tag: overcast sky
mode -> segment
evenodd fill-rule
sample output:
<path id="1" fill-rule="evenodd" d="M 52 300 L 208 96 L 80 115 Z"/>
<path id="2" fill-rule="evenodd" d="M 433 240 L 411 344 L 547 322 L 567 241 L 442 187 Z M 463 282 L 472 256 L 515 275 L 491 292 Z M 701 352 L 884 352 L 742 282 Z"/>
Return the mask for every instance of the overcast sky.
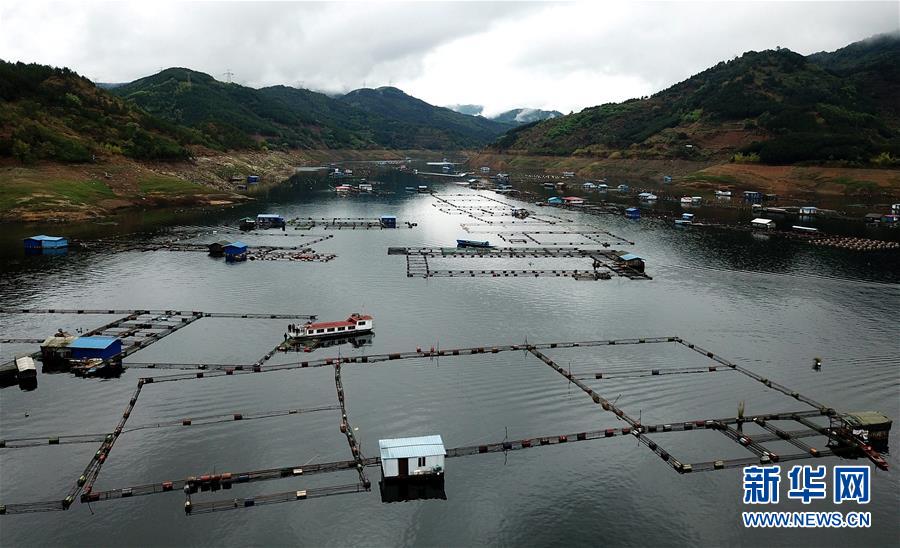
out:
<path id="1" fill-rule="evenodd" d="M 719 62 L 749 50 L 785 47 L 804 54 L 835 49 L 877 33 L 896 31 L 900 28 L 900 2 L 731 2 L 697 3 L 668 2 L 500 3 L 365 3 L 215 2 L 201 3 L 117 2 L 48 3 L 37 0 L 4 0 L 0 5 L 0 58 L 69 67 L 96 81 L 125 82 L 156 72 L 163 67 L 184 66 L 223 78 L 229 68 L 236 82 L 255 87 L 284 84 L 331 92 L 392 84 L 433 104 L 471 103 L 484 105 L 488 114 L 516 107 L 531 107 L 569 111 L 653 93 Z"/>

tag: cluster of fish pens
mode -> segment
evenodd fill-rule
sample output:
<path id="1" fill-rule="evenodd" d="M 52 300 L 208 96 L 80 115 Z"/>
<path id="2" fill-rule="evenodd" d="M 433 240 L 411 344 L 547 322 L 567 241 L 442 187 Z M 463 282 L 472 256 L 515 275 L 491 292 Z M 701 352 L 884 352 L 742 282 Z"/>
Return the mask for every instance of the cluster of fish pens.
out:
<path id="1" fill-rule="evenodd" d="M 676 336 L 664 337 L 497 345 L 447 349 L 443 348 L 319 359 L 267 365 L 277 346 L 254 363 L 232 364 L 128 363 L 129 368 L 194 369 L 194 372 L 140 377 L 114 429 L 106 434 L 67 434 L 49 438 L 21 438 L 3 441 L 0 447 L 4 450 L 41 445 L 100 443 L 99 447 L 71 487 L 56 500 L 0 504 L 0 514 L 66 510 L 77 501 L 87 503 L 155 494 L 184 492 L 184 511 L 190 515 L 343 494 L 369 492 L 372 486 L 365 469 L 381 465 L 380 457 L 365 457 L 347 411 L 342 368 L 356 366 L 364 367 L 401 360 L 446 359 L 463 356 L 523 352 L 534 357 L 584 392 L 587 401 L 625 423 L 619 427 L 496 441 L 447 449 L 447 458 L 512 451 L 632 435 L 675 471 L 682 474 L 731 468 L 754 464 L 833 456 L 866 457 L 883 470 L 888 465 L 870 442 L 862 437 L 852 417 Z M 341 415 L 335 426 L 346 439 L 351 457 L 342 461 L 291 464 L 287 466 L 239 472 L 207 473 L 176 480 L 166 479 L 144 484 L 94 491 L 94 486 L 118 439 L 129 432 L 152 428 L 185 428 L 208 424 L 259 419 L 337 410 Z M 739 373 L 808 407 L 797 411 L 645 424 L 587 383 L 616 377 L 597 372 L 590 376 L 574 374 L 547 354 L 559 349 L 576 349 L 580 352 L 624 345 L 667 345 L 687 348 L 710 361 L 705 367 L 643 370 L 637 365 L 621 375 L 652 377 L 671 374 L 706 374 L 729 371 Z M 127 426 L 141 396 L 161 383 L 196 381 L 213 377 L 231 377 L 319 367 L 333 368 L 337 403 L 304 409 L 286 409 L 244 414 L 212 415 Z M 749 452 L 747 457 L 686 462 L 662 447 L 653 434 L 667 432 L 685 432 L 700 429 L 718 432 Z M 354 470 L 357 481 L 254 496 L 197 501 L 195 494 L 230 489 L 236 484 L 291 478 Z M 312 316 L 161 311 L 128 311 L 128 315 L 99 329 L 111 329 L 140 320 L 143 315 L 160 315 L 181 320 L 170 325 L 182 326 L 206 317 L 308 319 Z M 765 442 L 786 440 L 800 451 L 781 455 L 765 447 Z M 12 310 L 2 313 L 117 313 L 111 310 Z M 826 447 L 814 447 L 801 440 L 815 435 L 829 438 Z M 871 426 L 870 436 L 886 442 L 885 424 Z M 741 427 L 750 423 L 766 429 L 767 434 L 750 436 Z M 787 421 L 801 425 L 802 430 L 786 430 L 770 423 L 777 421 Z M 158 336 L 145 344 L 126 347 L 130 351 L 162 339 Z M 827 426 L 811 420 L 816 418 L 827 418 Z"/>

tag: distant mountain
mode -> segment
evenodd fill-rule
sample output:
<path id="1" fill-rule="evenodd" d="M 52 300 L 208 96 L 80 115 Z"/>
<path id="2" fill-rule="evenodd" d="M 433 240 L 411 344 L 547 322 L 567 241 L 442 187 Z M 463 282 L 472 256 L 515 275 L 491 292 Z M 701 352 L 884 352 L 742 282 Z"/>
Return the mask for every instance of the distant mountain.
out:
<path id="1" fill-rule="evenodd" d="M 457 112 L 468 115 L 475 116 L 481 115 L 484 107 L 482 105 L 468 104 L 457 104 L 453 105 L 448 105 L 445 107 Z"/>
<path id="2" fill-rule="evenodd" d="M 429 149 L 479 147 L 493 140 L 511 126 L 479 118 L 473 118 L 425 103 L 394 88 L 362 89 L 337 98 L 304 89 L 276 86 L 258 89 L 218 81 L 206 74 L 182 68 L 171 68 L 110 90 L 155 115 L 197 129 L 219 148 L 230 149 L 251 148 L 261 146 L 299 149 L 333 148 L 420 148 Z"/>
<path id="3" fill-rule="evenodd" d="M 416 129 L 418 138 L 425 148 L 455 148 L 478 147 L 490 142 L 513 126 L 509 124 L 493 121 L 483 117 L 465 115 L 447 108 L 437 107 L 409 95 L 394 87 L 382 87 L 375 89 L 365 88 L 352 91 L 341 98 L 344 103 L 394 122 L 406 124 Z"/>
<path id="4" fill-rule="evenodd" d="M 202 134 L 153 116 L 95 86 L 92 82 L 70 70 L 35 64 L 0 62 L 0 118 L 3 128 L 0 132 L 0 155 L 13 156 L 24 162 L 44 159 L 65 162 L 89 162 L 96 156 L 124 156 L 137 159 L 184 159 L 190 156 L 185 144 L 208 144 Z"/>
<path id="5" fill-rule="evenodd" d="M 646 158 L 725 159 L 740 151 L 740 161 L 785 164 L 801 162 L 839 162 L 861 166 L 886 153 L 900 158 L 900 128 L 898 122 L 900 71 L 900 35 L 894 34 L 853 44 L 834 53 L 821 53 L 806 57 L 785 49 L 746 53 L 740 57 L 717 65 L 652 96 L 588 108 L 580 112 L 513 129 L 493 145 L 496 149 L 540 154 Z"/>
<path id="6" fill-rule="evenodd" d="M 530 108 L 519 108 L 504 112 L 500 114 L 490 117 L 490 119 L 501 122 L 517 124 L 525 124 L 564 116 L 560 111 L 548 111 Z"/>

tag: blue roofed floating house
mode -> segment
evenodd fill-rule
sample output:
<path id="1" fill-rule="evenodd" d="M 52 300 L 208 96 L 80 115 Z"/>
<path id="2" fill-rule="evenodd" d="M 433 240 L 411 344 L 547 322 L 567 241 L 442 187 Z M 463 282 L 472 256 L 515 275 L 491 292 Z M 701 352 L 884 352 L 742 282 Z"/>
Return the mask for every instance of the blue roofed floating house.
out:
<path id="1" fill-rule="evenodd" d="M 440 434 L 427 436 L 389 439 L 379 440 L 379 447 L 383 478 L 397 480 L 442 478 L 444 471 L 444 460 L 446 451 Z"/>
<path id="2" fill-rule="evenodd" d="M 68 248 L 68 241 L 65 237 L 41 235 L 29 237 L 24 239 L 24 245 L 25 249 L 34 250 Z"/>
<path id="3" fill-rule="evenodd" d="M 549 198 L 547 201 L 548 204 L 551 204 L 558 205 L 563 203 L 563 199 L 561 197 L 556 196 Z"/>
<path id="4" fill-rule="evenodd" d="M 396 228 L 396 224 L 397 220 L 396 216 L 389 216 L 385 215 L 380 217 L 380 226 L 383 228 Z"/>
<path id="5" fill-rule="evenodd" d="M 635 207 L 625 208 L 625 217 L 631 219 L 640 219 L 640 210 Z"/>
<path id="6" fill-rule="evenodd" d="M 639 272 L 644 272 L 645 266 L 644 260 L 639 256 L 635 254 L 631 253 L 620 254 L 617 258 L 617 262 L 624 263 L 628 267 L 633 269 Z"/>
<path id="7" fill-rule="evenodd" d="M 71 358 L 77 360 L 97 359 L 110 360 L 122 352 L 122 344 L 121 340 L 115 337 L 98 335 L 96 336 L 87 336 L 79 337 L 69 343 L 68 346 Z"/>
<path id="8" fill-rule="evenodd" d="M 248 245 L 239 241 L 232 242 L 223 247 L 223 252 L 227 261 L 231 262 L 238 261 L 245 261 L 247 258 Z"/>

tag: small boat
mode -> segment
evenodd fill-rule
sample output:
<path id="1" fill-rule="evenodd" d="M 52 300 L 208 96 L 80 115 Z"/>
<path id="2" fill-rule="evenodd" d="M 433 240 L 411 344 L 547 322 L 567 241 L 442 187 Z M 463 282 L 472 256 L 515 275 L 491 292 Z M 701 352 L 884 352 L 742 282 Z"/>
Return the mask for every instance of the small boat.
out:
<path id="1" fill-rule="evenodd" d="M 368 183 L 360 183 L 358 188 L 360 192 L 372 192 L 374 189 L 373 185 Z"/>
<path id="2" fill-rule="evenodd" d="M 694 205 L 698 205 L 702 203 L 702 197 L 698 196 L 694 196 L 691 200 L 693 200 L 690 202 Z"/>
<path id="3" fill-rule="evenodd" d="M 655 201 L 659 198 L 657 196 L 651 193 L 647 192 L 643 192 L 638 195 L 639 199 L 646 201 Z"/>
<path id="4" fill-rule="evenodd" d="M 335 191 L 340 194 L 348 193 L 353 189 L 348 185 L 342 185 L 335 187 Z"/>
<path id="5" fill-rule="evenodd" d="M 597 191 L 600 192 L 606 192 L 608 189 L 608 185 L 606 184 L 598 184 L 596 187 Z"/>
<path id="6" fill-rule="evenodd" d="M 313 323 L 312 321 L 302 325 L 294 324 L 289 325 L 287 333 L 290 339 L 307 339 L 326 338 L 359 334 L 371 332 L 374 326 L 373 316 L 352 313 L 345 321 L 325 322 Z"/>
<path id="7" fill-rule="evenodd" d="M 256 229 L 256 220 L 250 217 L 246 217 L 239 220 L 239 229 L 244 231 Z"/>
<path id="8" fill-rule="evenodd" d="M 680 202 L 683 204 L 690 204 L 692 203 L 692 199 L 693 198 L 685 196 L 687 197 L 682 197 L 680 198 Z"/>
<path id="9" fill-rule="evenodd" d="M 553 189 L 555 188 L 555 184 L 551 182 L 546 182 L 541 184 L 545 188 L 549 189 Z"/>
<path id="10" fill-rule="evenodd" d="M 428 193 L 429 191 L 427 186 L 425 185 L 419 185 L 417 188 L 417 192 L 422 193 Z"/>
<path id="11" fill-rule="evenodd" d="M 618 185 L 617 190 L 620 192 L 628 192 L 629 190 L 629 186 L 624 184 L 620 184 L 622 185 Z"/>
<path id="12" fill-rule="evenodd" d="M 715 194 L 718 197 L 731 197 L 732 195 L 731 191 L 727 191 L 717 190 L 716 189 Z"/>
<path id="13" fill-rule="evenodd" d="M 591 182 L 587 182 L 582 185 L 582 186 L 584 189 L 589 190 L 597 188 L 597 187 L 598 186 Z"/>
<path id="14" fill-rule="evenodd" d="M 480 241 L 457 239 L 457 247 L 462 248 L 472 247 L 475 248 L 491 248 L 489 241 Z"/>

